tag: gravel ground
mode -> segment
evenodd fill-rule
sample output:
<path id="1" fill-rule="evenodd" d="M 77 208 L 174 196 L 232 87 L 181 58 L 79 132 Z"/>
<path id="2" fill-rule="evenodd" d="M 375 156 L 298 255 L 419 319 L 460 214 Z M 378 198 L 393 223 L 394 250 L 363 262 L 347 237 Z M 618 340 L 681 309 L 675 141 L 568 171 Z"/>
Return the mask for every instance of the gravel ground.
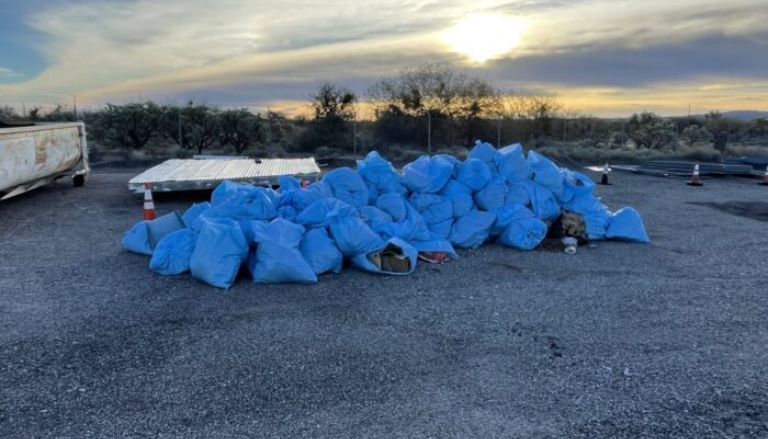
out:
<path id="1" fill-rule="evenodd" d="M 0 438 L 48 437 L 202 437 L 532 437 L 537 438 L 768 437 L 768 293 L 768 189 L 742 179 L 707 180 L 702 188 L 689 188 L 680 180 L 614 173 L 615 185 L 598 189 L 611 208 L 632 205 L 643 213 L 652 245 L 607 242 L 572 256 L 550 251 L 518 252 L 491 245 L 460 253 L 461 259 L 442 266 L 423 265 L 410 277 L 379 277 L 348 269 L 313 286 L 268 286 L 251 284 L 245 276 L 228 292 L 200 284 L 189 276 L 162 277 L 149 271 L 146 258 L 120 251 L 121 233 L 141 217 L 141 201 L 126 192 L 127 172 L 97 172 L 83 189 L 60 182 L 0 204 Z M 191 200 L 157 202 L 159 213 L 185 208 Z"/>

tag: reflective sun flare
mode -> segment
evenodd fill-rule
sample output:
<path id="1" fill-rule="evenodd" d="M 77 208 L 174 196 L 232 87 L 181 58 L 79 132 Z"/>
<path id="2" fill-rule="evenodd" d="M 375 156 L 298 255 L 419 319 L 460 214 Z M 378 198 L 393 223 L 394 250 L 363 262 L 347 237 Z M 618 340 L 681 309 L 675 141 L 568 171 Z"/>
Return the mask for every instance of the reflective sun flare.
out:
<path id="1" fill-rule="evenodd" d="M 453 51 L 464 55 L 472 62 L 481 64 L 489 60 L 504 56 L 519 46 L 525 27 L 521 19 L 505 15 L 493 14 L 483 14 L 466 17 L 443 33 L 443 38 Z"/>

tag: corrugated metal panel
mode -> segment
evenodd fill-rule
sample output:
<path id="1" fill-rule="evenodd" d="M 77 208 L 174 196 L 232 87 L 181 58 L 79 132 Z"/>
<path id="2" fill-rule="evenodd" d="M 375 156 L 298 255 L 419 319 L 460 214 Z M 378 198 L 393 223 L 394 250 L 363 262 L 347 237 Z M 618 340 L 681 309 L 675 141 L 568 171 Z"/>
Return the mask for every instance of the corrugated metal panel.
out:
<path id="1" fill-rule="evenodd" d="M 316 177 L 321 172 L 314 158 L 301 158 L 299 159 L 243 159 L 213 160 L 175 159 L 168 160 L 136 176 L 129 181 L 129 189 L 135 192 L 142 192 L 145 183 L 150 183 L 155 191 L 176 191 L 214 188 L 219 182 L 225 180 L 244 181 L 260 184 L 274 184 L 278 176 L 289 175 L 307 177 Z"/>

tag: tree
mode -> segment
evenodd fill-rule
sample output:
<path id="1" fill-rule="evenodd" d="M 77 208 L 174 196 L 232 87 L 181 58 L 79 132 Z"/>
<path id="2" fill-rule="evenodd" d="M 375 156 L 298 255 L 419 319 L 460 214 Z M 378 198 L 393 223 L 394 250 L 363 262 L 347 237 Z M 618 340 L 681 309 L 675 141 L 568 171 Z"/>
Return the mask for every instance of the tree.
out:
<path id="1" fill-rule="evenodd" d="M 468 76 L 454 71 L 446 63 L 425 64 L 414 69 L 404 70 L 397 76 L 380 80 L 369 87 L 368 94 L 379 111 L 389 111 L 396 108 L 400 113 L 411 116 L 423 116 L 430 112 L 435 112 L 451 117 L 475 117 L 488 115 L 496 112 L 498 103 L 496 91 L 493 86 L 481 78 Z"/>
<path id="2" fill-rule="evenodd" d="M 639 114 L 635 114 L 629 119 L 628 126 L 629 136 L 639 148 L 660 149 L 673 141 L 675 137 L 674 123 L 650 112 L 644 112 Z"/>
<path id="3" fill-rule="evenodd" d="M 310 104 L 314 112 L 314 117 L 307 129 L 303 132 L 299 140 L 299 145 L 302 150 L 307 151 L 323 146 L 348 147 L 351 141 L 349 133 L 349 122 L 355 118 L 355 105 L 357 98 L 353 91 L 325 82 L 310 99 Z"/>
<path id="4" fill-rule="evenodd" d="M 5 106 L 0 107 L 0 119 L 12 120 L 18 118 L 16 111 L 13 107 L 7 105 Z"/>
<path id="5" fill-rule="evenodd" d="M 756 137 L 764 137 L 768 136 L 768 119 L 764 118 L 760 118 L 752 121 L 750 123 L 747 130 L 748 135 Z"/>
<path id="6" fill-rule="evenodd" d="M 160 106 L 150 102 L 120 105 L 107 104 L 96 124 L 91 127 L 94 131 L 96 136 L 106 142 L 122 146 L 126 146 L 134 150 L 141 149 L 157 134 L 160 122 L 161 114 Z"/>
<path id="7" fill-rule="evenodd" d="M 379 80 L 368 89 L 368 94 L 374 105 L 377 117 L 376 132 L 385 140 L 403 140 L 407 139 L 421 143 L 427 136 L 422 134 L 427 130 L 427 124 L 432 125 L 430 135 L 437 134 L 442 137 L 432 138 L 438 143 L 452 143 L 455 139 L 470 140 L 483 128 L 485 118 L 498 114 L 498 96 L 496 90 L 485 80 L 454 71 L 446 63 L 424 64 L 414 69 L 403 70 L 396 76 Z"/>
<path id="8" fill-rule="evenodd" d="M 44 116 L 43 120 L 50 122 L 73 122 L 77 120 L 77 118 L 74 112 L 61 105 L 57 105 L 53 110 Z M 140 103 L 135 105 L 141 105 Z"/>
<path id="9" fill-rule="evenodd" d="M 349 120 L 354 119 L 355 115 L 354 105 L 356 101 L 356 95 L 351 91 L 345 88 L 340 87 L 330 83 L 324 83 L 319 88 L 315 95 L 310 100 L 314 113 L 314 120 L 318 121 L 337 120 Z"/>
<path id="10" fill-rule="evenodd" d="M 727 145 L 729 140 L 731 126 L 729 121 L 723 117 L 721 113 L 717 111 L 712 111 L 705 116 L 705 125 L 708 131 L 712 134 L 713 140 L 713 145 L 716 150 L 720 152 L 721 160 L 722 162 L 725 158 Z"/>
<path id="11" fill-rule="evenodd" d="M 198 154 L 202 153 L 204 149 L 209 148 L 217 139 L 220 127 L 217 110 L 204 104 L 195 104 L 191 103 L 182 110 L 182 120 L 187 122 L 185 125 L 190 134 L 189 146 L 186 148 L 196 150 Z"/>
<path id="12" fill-rule="evenodd" d="M 193 150 L 200 154 L 207 148 L 214 144 L 218 138 L 220 131 L 219 111 L 205 104 L 196 104 L 190 100 L 187 105 L 175 107 L 165 107 L 163 111 L 161 130 L 165 136 L 172 139 L 184 149 Z"/>
<path id="13" fill-rule="evenodd" d="M 712 142 L 713 138 L 712 134 L 704 127 L 699 125 L 690 125 L 684 129 L 681 136 L 685 141 L 691 145 L 698 143 L 707 142 Z"/>
<path id="14" fill-rule="evenodd" d="M 220 118 L 220 124 L 222 137 L 225 142 L 233 146 L 237 154 L 241 154 L 257 141 L 263 141 L 264 134 L 264 130 L 262 126 L 262 119 L 260 115 L 255 115 L 245 109 L 237 109 L 235 110 L 227 110 L 221 113 Z"/>

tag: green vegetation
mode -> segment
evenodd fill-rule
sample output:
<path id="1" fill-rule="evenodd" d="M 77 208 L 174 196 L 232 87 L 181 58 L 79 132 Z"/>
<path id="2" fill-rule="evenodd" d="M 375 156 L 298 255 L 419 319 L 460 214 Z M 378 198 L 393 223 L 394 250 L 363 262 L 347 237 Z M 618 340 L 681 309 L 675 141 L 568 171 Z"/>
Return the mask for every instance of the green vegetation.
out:
<path id="1" fill-rule="evenodd" d="M 498 90 L 486 80 L 455 71 L 444 64 L 427 64 L 378 81 L 371 86 L 363 97 L 340 85 L 323 83 L 306 103 L 312 117 L 288 118 L 278 112 L 256 113 L 244 108 L 222 109 L 204 103 L 191 101 L 181 105 L 160 105 L 149 101 L 119 105 L 108 104 L 100 110 L 77 114 L 61 105 L 47 112 L 34 107 L 21 116 L 12 107 L 0 106 L 0 121 L 60 122 L 81 120 L 86 123 L 94 161 L 102 159 L 160 159 L 205 153 L 239 155 L 257 157 L 313 154 L 325 160 L 350 164 L 354 159 L 353 150 L 359 155 L 373 149 L 379 150 L 399 164 L 425 153 L 449 152 L 459 156 L 478 139 L 504 144 L 520 142 L 529 148 L 542 148 L 553 156 L 584 161 L 635 161 L 649 158 L 684 157 L 705 160 L 722 160 L 729 155 L 765 153 L 768 142 L 768 120 L 759 119 L 748 122 L 729 119 L 715 111 L 703 117 L 667 118 L 648 112 L 637 113 L 626 119 L 602 119 L 565 110 L 558 97 L 542 93 L 523 93 Z"/>

